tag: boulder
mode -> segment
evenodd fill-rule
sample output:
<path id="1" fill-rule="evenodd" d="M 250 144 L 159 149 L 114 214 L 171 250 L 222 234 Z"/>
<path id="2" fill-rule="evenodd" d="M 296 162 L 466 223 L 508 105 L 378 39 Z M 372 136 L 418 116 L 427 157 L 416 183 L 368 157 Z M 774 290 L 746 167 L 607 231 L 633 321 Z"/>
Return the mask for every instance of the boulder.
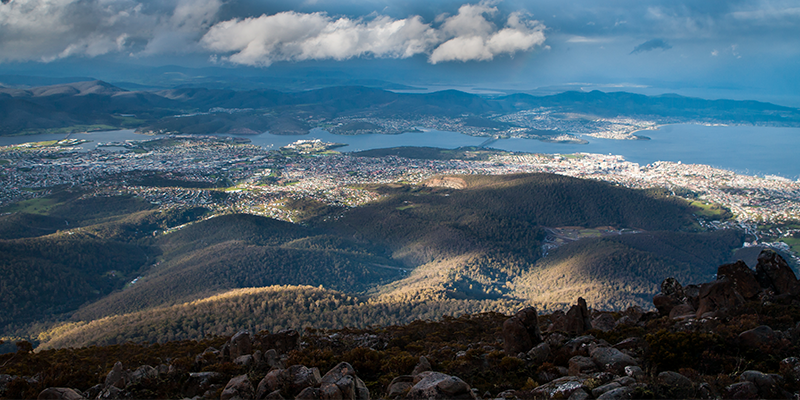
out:
<path id="1" fill-rule="evenodd" d="M 413 375 L 417 375 L 423 372 L 429 371 L 433 370 L 432 369 L 431 365 L 425 356 L 420 356 L 418 364 L 415 366 L 411 374 Z"/>
<path id="2" fill-rule="evenodd" d="M 682 374 L 672 371 L 665 371 L 658 374 L 657 379 L 658 383 L 661 387 L 663 392 L 667 394 L 668 397 L 675 398 L 688 398 L 693 396 L 694 392 L 694 387 L 691 380 Z"/>
<path id="3" fill-rule="evenodd" d="M 658 294 L 653 297 L 653 303 L 658 312 L 660 316 L 665 316 L 669 315 L 673 308 L 681 304 L 683 304 L 680 300 L 673 296 L 669 296 L 661 294 Z"/>
<path id="4" fill-rule="evenodd" d="M 604 371 L 620 375 L 624 373 L 625 367 L 630 366 L 637 366 L 638 364 L 634 358 L 613 347 L 596 347 L 590 351 L 590 356 L 595 363 Z"/>
<path id="5" fill-rule="evenodd" d="M 757 386 L 751 382 L 740 382 L 728 386 L 724 389 L 723 394 L 723 398 L 728 399 L 757 399 L 759 398 Z"/>
<path id="6" fill-rule="evenodd" d="M 673 319 L 679 319 L 694 318 L 696 315 L 696 311 L 694 307 L 690 304 L 686 303 L 682 303 L 672 308 L 668 316 Z"/>
<path id="7" fill-rule="evenodd" d="M 800 382 L 800 358 L 796 357 L 789 357 L 782 360 L 779 365 L 780 373 L 790 382 Z"/>
<path id="8" fill-rule="evenodd" d="M 96 400 L 110 400 L 125 399 L 130 397 L 128 393 L 119 388 L 115 386 L 108 386 L 103 388 L 101 392 L 97 395 Z"/>
<path id="9" fill-rule="evenodd" d="M 142 365 L 130 374 L 130 384 L 137 384 L 143 381 L 149 380 L 153 380 L 158 379 L 159 375 L 158 370 L 151 366 L 147 365 Z"/>
<path id="10" fill-rule="evenodd" d="M 224 382 L 224 375 L 218 372 L 195 372 L 189 374 L 189 377 L 185 383 L 182 391 L 185 396 L 192 397 L 202 394 L 213 386 Z"/>
<path id="11" fill-rule="evenodd" d="M 660 286 L 662 295 L 675 297 L 681 302 L 686 298 L 682 285 L 676 279 L 672 277 L 668 277 L 662 282 Z"/>
<path id="12" fill-rule="evenodd" d="M 241 375 L 231 379 L 224 388 L 221 395 L 220 400 L 250 400 L 254 399 L 255 391 L 247 375 Z"/>
<path id="13" fill-rule="evenodd" d="M 264 376 L 257 386 L 255 398 L 258 399 L 262 399 L 269 394 L 281 390 L 284 385 L 282 377 L 285 371 L 284 369 L 273 369 Z"/>
<path id="14" fill-rule="evenodd" d="M 114 365 L 111 371 L 107 374 L 104 385 L 105 387 L 113 386 L 123 390 L 130 380 L 128 372 L 123 369 L 122 363 L 118 361 Z"/>
<path id="15" fill-rule="evenodd" d="M 515 315 L 504 322 L 502 332 L 504 351 L 509 355 L 517 356 L 517 354 L 527 352 L 535 345 L 542 341 L 540 330 L 538 323 L 538 314 L 535 308 L 531 307 L 527 307 L 519 311 Z"/>
<path id="16" fill-rule="evenodd" d="M 757 388 L 758 395 L 760 398 L 773 399 L 782 399 L 791 398 L 791 394 L 786 392 L 782 389 L 780 387 L 778 383 L 773 376 L 761 372 L 759 371 L 749 370 L 742 373 L 738 379 L 742 382 L 752 382 Z"/>
<path id="17" fill-rule="evenodd" d="M 249 354 L 245 354 L 247 355 L 242 355 L 235 358 L 233 361 L 234 364 L 241 367 L 249 367 L 253 365 L 254 363 L 254 359 L 253 355 Z"/>
<path id="18" fill-rule="evenodd" d="M 738 337 L 739 343 L 742 346 L 751 349 L 756 349 L 769 352 L 777 348 L 782 347 L 782 342 L 779 336 L 768 326 L 762 325 L 753 329 L 740 333 Z"/>
<path id="19" fill-rule="evenodd" d="M 584 385 L 585 378 L 574 376 L 568 376 L 556 379 L 546 384 L 539 386 L 532 391 L 532 395 L 537 398 L 542 397 L 549 399 L 563 399 L 568 398 L 577 391 L 586 391 L 586 387 Z"/>
<path id="20" fill-rule="evenodd" d="M 629 377 L 634 378 L 632 379 L 638 380 L 643 379 L 645 375 L 643 370 L 638 366 L 626 366 L 624 369 L 625 374 Z"/>
<path id="21" fill-rule="evenodd" d="M 387 389 L 387 398 L 393 398 L 404 396 L 413 386 L 414 376 L 408 375 L 402 375 L 393 379 L 389 385 Z"/>
<path id="22" fill-rule="evenodd" d="M 264 353 L 262 357 L 267 366 L 271 369 L 282 369 L 284 368 L 283 364 L 280 359 L 276 350 L 274 349 L 269 349 Z"/>
<path id="23" fill-rule="evenodd" d="M 527 354 L 528 356 L 534 364 L 541 364 L 545 362 L 549 358 L 551 354 L 551 350 L 550 345 L 546 342 L 542 342 L 536 346 L 531 349 Z"/>
<path id="24" fill-rule="evenodd" d="M 597 397 L 597 400 L 612 400 L 631 399 L 633 394 L 634 388 L 627 386 L 617 388 L 606 392 Z"/>
<path id="25" fill-rule="evenodd" d="M 293 398 L 296 400 L 317 400 L 321 399 L 320 389 L 311 387 L 308 387 L 304 389 Z"/>
<path id="26" fill-rule="evenodd" d="M 619 383 L 615 382 L 611 382 L 597 387 L 591 390 L 591 392 L 592 396 L 596 398 L 605 393 L 612 390 L 620 388 L 624 386 Z"/>
<path id="27" fill-rule="evenodd" d="M 369 399 L 369 393 L 362 381 L 356 376 L 354 368 L 348 362 L 341 362 L 329 371 L 321 378 L 320 395 L 324 398 L 362 399 Z M 325 397 L 328 396 L 334 396 L 338 392 L 341 397 Z"/>
<path id="28" fill-rule="evenodd" d="M 249 332 L 245 330 L 237 333 L 230 339 L 229 344 L 230 359 L 235 359 L 241 356 L 245 355 L 252 354 L 252 344 L 251 337 Z"/>
<path id="29" fill-rule="evenodd" d="M 476 397 L 468 384 L 459 378 L 438 372 L 428 371 L 421 373 L 415 377 L 414 384 L 406 397 L 408 399 L 475 399 Z"/>
<path id="30" fill-rule="evenodd" d="M 39 393 L 38 399 L 70 400 L 82 400 L 86 398 L 79 392 L 75 390 L 70 388 L 58 387 L 52 387 L 46 389 Z"/>
<path id="31" fill-rule="evenodd" d="M 773 250 L 765 249 L 758 255 L 758 262 L 756 266 L 756 279 L 763 288 L 770 288 L 774 289 L 776 294 L 789 294 L 793 296 L 800 295 L 800 283 L 792 270 L 783 258 Z"/>
<path id="32" fill-rule="evenodd" d="M 571 307 L 566 314 L 562 314 L 554 312 L 551 316 L 552 324 L 548 329 L 552 332 L 564 332 L 573 335 L 580 335 L 592 328 L 591 317 L 586 302 L 583 298 L 578 298 L 577 304 Z"/>
<path id="33" fill-rule="evenodd" d="M 700 291 L 699 306 L 696 315 L 698 319 L 709 312 L 719 316 L 725 315 L 739 307 L 744 303 L 744 299 L 735 289 L 732 281 L 726 278 L 723 278 L 710 283 L 701 284 Z"/>
<path id="34" fill-rule="evenodd" d="M 575 376 L 598 372 L 598 366 L 592 358 L 583 356 L 575 356 L 570 358 L 568 362 L 569 368 L 569 375 Z"/>
<path id="35" fill-rule="evenodd" d="M 725 264 L 718 267 L 717 275 L 718 279 L 726 278 L 733 282 L 734 287 L 744 298 L 749 299 L 755 298 L 761 290 L 761 286 L 756 278 L 755 272 L 748 267 L 741 259 L 736 262 L 731 264 Z"/>
<path id="36" fill-rule="evenodd" d="M 317 387 L 321 382 L 321 378 L 318 368 L 312 368 L 310 369 L 301 365 L 294 365 L 285 370 L 282 376 L 285 385 L 286 393 L 294 397 L 307 387 Z"/>
<path id="37" fill-rule="evenodd" d="M 602 330 L 600 331 L 606 332 L 612 330 L 616 325 L 616 321 L 613 316 L 609 313 L 601 313 L 596 317 L 592 319 L 591 326 L 595 329 Z"/>

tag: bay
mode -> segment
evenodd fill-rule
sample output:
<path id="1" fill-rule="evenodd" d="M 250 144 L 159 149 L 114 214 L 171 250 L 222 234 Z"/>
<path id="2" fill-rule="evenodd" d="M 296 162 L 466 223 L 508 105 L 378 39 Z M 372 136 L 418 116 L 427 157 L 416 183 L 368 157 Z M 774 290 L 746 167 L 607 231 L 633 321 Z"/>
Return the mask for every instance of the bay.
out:
<path id="1" fill-rule="evenodd" d="M 689 124 L 664 125 L 658 129 L 639 132 L 652 140 L 634 140 L 626 141 L 583 137 L 589 144 L 549 143 L 528 139 L 501 139 L 487 143 L 488 147 L 509 151 L 555 154 L 588 153 L 613 154 L 624 156 L 626 160 L 644 165 L 659 161 L 667 161 L 708 165 L 749 175 L 776 175 L 792 179 L 800 179 L 800 128 L 745 126 L 708 126 Z M 465 146 L 478 146 L 488 141 L 486 137 L 475 137 L 453 132 L 431 130 L 393 135 L 368 134 L 364 135 L 335 135 L 320 129 L 313 129 L 310 134 L 297 136 L 274 135 L 267 133 L 255 135 L 229 135 L 250 139 L 253 144 L 268 148 L 276 149 L 301 139 L 319 139 L 323 141 L 347 144 L 336 150 L 348 152 L 402 146 L 421 146 L 447 148 L 455 148 Z M 71 134 L 70 138 L 92 140 L 81 146 L 87 150 L 95 148 L 98 142 L 133 140 L 149 140 L 151 136 L 136 134 L 131 130 Z M 0 137 L 0 146 L 29 142 L 64 139 L 67 135 L 48 134 L 10 137 Z"/>

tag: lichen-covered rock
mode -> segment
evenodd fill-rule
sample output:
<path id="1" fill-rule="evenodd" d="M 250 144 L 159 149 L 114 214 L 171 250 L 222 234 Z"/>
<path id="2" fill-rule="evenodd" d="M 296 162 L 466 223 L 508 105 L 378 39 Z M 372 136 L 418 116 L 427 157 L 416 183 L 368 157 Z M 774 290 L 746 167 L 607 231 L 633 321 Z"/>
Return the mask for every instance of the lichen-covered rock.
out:
<path id="1" fill-rule="evenodd" d="M 69 388 L 59 387 L 52 387 L 46 389 L 39 393 L 38 399 L 68 400 L 82 400 L 86 398 L 77 391 L 73 389 Z"/>
<path id="2" fill-rule="evenodd" d="M 541 364 L 545 362 L 551 354 L 551 350 L 550 345 L 546 342 L 542 342 L 536 346 L 531 349 L 527 354 L 528 356 L 534 364 Z"/>
<path id="3" fill-rule="evenodd" d="M 415 377 L 414 386 L 410 389 L 406 398 L 411 399 L 475 399 L 476 397 L 467 383 L 457 377 L 437 372 L 428 371 L 420 374 Z"/>
<path id="4" fill-rule="evenodd" d="M 535 388 L 531 393 L 535 396 L 550 399 L 561 399 L 568 398 L 575 392 L 579 390 L 586 391 L 587 388 L 584 385 L 585 378 L 574 376 L 568 376 L 556 379 L 548 383 Z"/>
<path id="5" fill-rule="evenodd" d="M 255 392 L 254 388 L 247 375 L 241 375 L 231 379 L 225 387 L 221 395 L 220 400 L 251 400 L 254 398 Z"/>

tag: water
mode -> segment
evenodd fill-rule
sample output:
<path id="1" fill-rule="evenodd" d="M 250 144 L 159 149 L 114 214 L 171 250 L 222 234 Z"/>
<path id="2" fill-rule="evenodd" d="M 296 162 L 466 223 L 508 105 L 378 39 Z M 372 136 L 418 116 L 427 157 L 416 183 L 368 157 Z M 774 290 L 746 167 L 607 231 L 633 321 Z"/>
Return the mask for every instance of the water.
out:
<path id="1" fill-rule="evenodd" d="M 652 140 L 623 141 L 584 137 L 590 144 L 574 144 L 548 143 L 527 139 L 503 139 L 492 142 L 489 146 L 498 149 L 512 151 L 567 154 L 581 152 L 623 155 L 627 160 L 643 165 L 658 161 L 668 161 L 709 165 L 751 175 L 773 174 L 793 179 L 800 179 L 800 159 L 797 155 L 800 148 L 800 128 L 787 128 L 740 126 L 706 126 L 687 124 L 665 125 L 658 130 L 641 132 Z M 348 144 L 338 150 L 347 152 L 401 146 L 423 146 L 447 148 L 466 146 L 477 146 L 485 142 L 487 138 L 469 136 L 454 132 L 434 131 L 405 133 L 400 135 L 384 135 L 374 134 L 349 136 L 337 135 L 315 128 L 309 135 L 291 136 L 265 134 L 240 136 L 250 139 L 253 144 L 275 149 L 301 139 L 320 139 L 324 141 Z M 81 147 L 88 150 L 94 148 L 98 142 L 133 140 L 148 140 L 150 136 L 134 134 L 132 130 L 71 134 L 70 138 L 92 140 Z M 27 142 L 64 139 L 66 135 L 53 134 L 16 137 L 0 137 L 0 145 L 18 144 Z"/>

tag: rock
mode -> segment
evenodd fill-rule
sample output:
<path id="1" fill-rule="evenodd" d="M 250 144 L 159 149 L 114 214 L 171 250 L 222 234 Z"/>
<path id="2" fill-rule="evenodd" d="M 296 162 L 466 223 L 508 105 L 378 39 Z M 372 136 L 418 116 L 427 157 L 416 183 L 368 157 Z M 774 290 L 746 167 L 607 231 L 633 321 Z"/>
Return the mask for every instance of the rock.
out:
<path id="1" fill-rule="evenodd" d="M 731 280 L 724 278 L 719 280 L 701 285 L 700 290 L 699 306 L 696 315 L 697 318 L 701 318 L 704 314 L 713 313 L 719 316 L 725 315 L 734 310 L 743 304 L 744 300 L 740 294 L 736 291 Z"/>
<path id="2" fill-rule="evenodd" d="M 784 399 L 791 398 L 791 394 L 788 393 L 781 389 L 778 383 L 773 376 L 765 374 L 759 371 L 749 370 L 742 373 L 739 378 L 741 382 L 752 382 L 757 388 L 758 396 L 761 398 L 774 399 Z"/>
<path id="3" fill-rule="evenodd" d="M 622 385 L 616 382 L 612 382 L 599 386 L 595 388 L 591 391 L 592 396 L 596 398 L 605 393 L 611 390 L 613 390 L 622 387 Z"/>
<path id="4" fill-rule="evenodd" d="M 691 305 L 696 310 L 699 305 L 699 293 L 700 289 L 698 285 L 691 284 L 684 287 L 684 293 L 686 297 L 684 302 Z"/>
<path id="5" fill-rule="evenodd" d="M 765 249 L 758 255 L 758 262 L 756 266 L 756 278 L 762 288 L 773 288 L 776 294 L 789 294 L 796 296 L 800 294 L 800 283 L 792 270 L 781 256 L 771 249 Z"/>
<path id="6" fill-rule="evenodd" d="M 266 395 L 281 390 L 285 386 L 282 377 L 285 371 L 284 369 L 273 369 L 264 376 L 257 386 L 255 398 L 260 399 L 265 398 Z"/>
<path id="7" fill-rule="evenodd" d="M 534 364 L 541 364 L 545 362 L 549 358 L 551 354 L 551 350 L 550 345 L 546 342 L 542 342 L 536 346 L 531 349 L 527 354 L 528 356 Z"/>
<path id="8" fill-rule="evenodd" d="M 598 367 L 592 358 L 587 357 L 583 356 L 575 356 L 570 358 L 568 362 L 569 368 L 569 375 L 575 376 L 592 373 L 598 371 Z"/>
<path id="9" fill-rule="evenodd" d="M 112 400 L 128 398 L 129 397 L 127 393 L 115 386 L 107 386 L 99 393 L 96 399 L 101 400 Z"/>
<path id="10" fill-rule="evenodd" d="M 300 348 L 300 334 L 294 330 L 284 330 L 274 334 L 268 334 L 261 338 L 261 342 L 263 346 L 269 349 L 275 349 L 280 354 L 285 354 L 293 350 Z"/>
<path id="11" fill-rule="evenodd" d="M 253 365 L 254 363 L 254 359 L 253 355 L 249 354 L 245 354 L 247 355 L 242 355 L 235 358 L 233 361 L 234 364 L 241 367 L 249 367 Z"/>
<path id="12" fill-rule="evenodd" d="M 204 393 L 206 391 L 216 384 L 224 382 L 224 375 L 218 372 L 196 372 L 189 374 L 189 378 L 184 385 L 183 394 L 189 397 Z"/>
<path id="13" fill-rule="evenodd" d="M 402 375 L 393 379 L 389 385 L 387 389 L 387 397 L 392 398 L 403 396 L 413 387 L 414 376 L 408 375 Z"/>
<path id="14" fill-rule="evenodd" d="M 574 338 L 566 342 L 562 347 L 561 352 L 566 354 L 570 357 L 578 355 L 588 356 L 590 346 L 596 343 L 597 339 L 591 335 L 587 335 Z"/>
<path id="15" fill-rule="evenodd" d="M 624 369 L 625 374 L 629 377 L 639 380 L 643 378 L 645 376 L 643 370 L 638 366 L 630 365 L 632 366 L 626 366 Z"/>
<path id="16" fill-rule="evenodd" d="M 304 389 L 308 387 L 317 387 L 321 382 L 321 378 L 318 368 L 312 368 L 310 369 L 301 365 L 294 365 L 285 370 L 282 376 L 283 379 L 286 383 L 286 393 L 292 396 L 296 396 Z"/>
<path id="17" fill-rule="evenodd" d="M 782 347 L 782 342 L 777 334 L 768 326 L 762 325 L 753 329 L 740 333 L 738 337 L 740 345 L 751 349 L 757 349 L 768 352 L 777 348 Z"/>
<path id="18" fill-rule="evenodd" d="M 264 353 L 263 358 L 265 362 L 270 369 L 282 369 L 284 368 L 283 364 L 280 359 L 276 350 L 274 349 L 269 349 Z"/>
<path id="19" fill-rule="evenodd" d="M 593 328 L 606 332 L 612 330 L 616 325 L 616 321 L 613 316 L 609 313 L 602 313 L 593 319 L 591 324 Z"/>
<path id="20" fill-rule="evenodd" d="M 688 398 L 694 395 L 694 388 L 690 379 L 679 373 L 672 371 L 665 371 L 658 374 L 657 380 L 663 391 L 668 394 L 668 397 L 677 398 Z"/>
<path id="21" fill-rule="evenodd" d="M 129 381 L 129 376 L 127 372 L 123 368 L 122 362 L 117 361 L 113 367 L 106 377 L 104 386 L 113 386 L 123 390 Z"/>
<path id="22" fill-rule="evenodd" d="M 69 388 L 59 387 L 52 387 L 46 389 L 39 393 L 38 399 L 70 400 L 81 400 L 86 398 L 77 391 L 73 389 Z"/>
<path id="23" fill-rule="evenodd" d="M 356 376 L 354 368 L 350 364 L 345 362 L 341 362 L 325 374 L 321 379 L 321 394 L 322 398 L 328 398 L 326 393 L 335 394 L 336 390 L 341 394 L 341 398 L 348 399 L 356 399 L 369 398 L 369 391 L 363 392 L 366 388 L 362 381 Z M 331 385 L 337 386 L 335 391 L 330 385 Z"/>
<path id="24" fill-rule="evenodd" d="M 630 376 L 624 376 L 616 379 L 613 381 L 618 383 L 622 386 L 629 386 L 633 385 L 637 383 L 636 379 Z M 628 368 L 634 368 L 632 367 L 625 367 Z"/>
<path id="25" fill-rule="evenodd" d="M 761 290 L 761 286 L 756 278 L 756 274 L 741 259 L 736 262 L 731 264 L 719 265 L 717 275 L 718 279 L 726 278 L 733 282 L 734 287 L 744 298 L 749 299 L 755 298 Z"/>
<path id="26" fill-rule="evenodd" d="M 597 400 L 612 400 L 627 399 L 631 399 L 634 389 L 626 386 L 627 387 L 622 387 L 608 391 L 597 397 Z"/>
<path id="27" fill-rule="evenodd" d="M 689 317 L 694 318 L 696 314 L 695 308 L 690 304 L 682 303 L 672 308 L 668 316 L 673 319 L 684 319 Z"/>
<path id="28" fill-rule="evenodd" d="M 662 282 L 660 286 L 662 295 L 676 297 L 679 301 L 683 301 L 686 296 L 685 295 L 684 290 L 682 286 L 676 279 L 672 277 L 668 277 Z"/>
<path id="29" fill-rule="evenodd" d="M 592 329 L 591 318 L 586 301 L 581 297 L 579 297 L 576 305 L 572 306 L 566 315 L 567 321 L 566 332 L 576 335 L 581 335 L 586 331 Z"/>
<path id="30" fill-rule="evenodd" d="M 594 361 L 598 365 L 605 371 L 619 375 L 624 372 L 625 367 L 639 365 L 634 358 L 612 347 L 596 347 L 590 351 L 590 356 Z"/>
<path id="31" fill-rule="evenodd" d="M 697 397 L 701 399 L 714 399 L 718 397 L 714 393 L 714 392 L 709 384 L 704 382 L 699 385 L 696 392 L 697 392 Z"/>
<path id="32" fill-rule="evenodd" d="M 93 386 L 86 390 L 83 394 L 87 399 L 96 399 L 103 390 L 104 388 L 103 384 L 98 384 Z"/>
<path id="33" fill-rule="evenodd" d="M 739 382 L 726 387 L 723 393 L 723 398 L 728 399 L 758 399 L 758 388 L 754 383 L 750 382 Z"/>
<path id="34" fill-rule="evenodd" d="M 307 387 L 295 396 L 295 400 L 316 400 L 321 399 L 320 389 L 311 387 Z"/>
<path id="35" fill-rule="evenodd" d="M 437 372 L 429 371 L 421 373 L 415 377 L 415 381 L 406 398 L 409 399 L 474 399 L 476 398 L 469 385 L 462 380 L 456 377 Z"/>
<path id="36" fill-rule="evenodd" d="M 633 353 L 637 355 L 642 355 L 648 353 L 650 349 L 649 345 L 645 339 L 641 337 L 631 337 L 623 340 L 613 346 L 615 348 L 622 351 L 628 351 Z"/>
<path id="37" fill-rule="evenodd" d="M 130 384 L 137 384 L 143 381 L 150 380 L 154 380 L 158 379 L 159 375 L 158 370 L 151 366 L 147 365 L 142 365 L 130 374 Z"/>
<path id="38" fill-rule="evenodd" d="M 570 397 L 577 390 L 585 391 L 586 387 L 583 385 L 584 379 L 574 376 L 568 376 L 556 379 L 548 383 L 535 388 L 531 393 L 536 397 L 544 397 L 550 399 L 559 398 L 561 399 Z"/>
<path id="39" fill-rule="evenodd" d="M 249 332 L 245 330 L 237 333 L 230 339 L 229 343 L 230 358 L 235 359 L 243 355 L 252 354 L 252 344 L 251 337 Z"/>
<path id="40" fill-rule="evenodd" d="M 527 307 L 519 311 L 515 315 L 504 322 L 502 332 L 504 351 L 510 355 L 515 355 L 529 351 L 535 345 L 542 341 L 540 330 L 538 323 L 538 314 L 535 308 L 531 307 Z"/>
<path id="41" fill-rule="evenodd" d="M 413 375 L 417 375 L 423 372 L 429 371 L 433 370 L 429 362 L 426 357 L 422 356 L 421 355 L 418 363 L 414 368 L 411 374 Z"/>
<path id="42" fill-rule="evenodd" d="M 644 314 L 644 310 L 639 306 L 633 306 L 624 311 L 623 317 L 627 318 L 633 324 L 638 323 L 642 318 Z"/>
<path id="43" fill-rule="evenodd" d="M 678 299 L 673 296 L 667 296 L 662 294 L 658 294 L 653 297 L 653 303 L 658 312 L 662 316 L 666 316 L 670 314 L 673 308 L 683 303 Z"/>
<path id="44" fill-rule="evenodd" d="M 221 395 L 220 400 L 250 400 L 254 398 L 255 391 L 251 383 L 246 375 L 241 375 L 231 379 L 225 387 Z"/>
<path id="45" fill-rule="evenodd" d="M 586 400 L 590 398 L 590 396 L 586 391 L 582 389 L 579 389 L 575 391 L 566 399 L 569 400 Z"/>
<path id="46" fill-rule="evenodd" d="M 566 343 L 569 338 L 561 333 L 556 332 L 548 335 L 545 340 L 553 350 L 561 347 Z M 797 324 L 800 326 L 800 323 Z"/>

